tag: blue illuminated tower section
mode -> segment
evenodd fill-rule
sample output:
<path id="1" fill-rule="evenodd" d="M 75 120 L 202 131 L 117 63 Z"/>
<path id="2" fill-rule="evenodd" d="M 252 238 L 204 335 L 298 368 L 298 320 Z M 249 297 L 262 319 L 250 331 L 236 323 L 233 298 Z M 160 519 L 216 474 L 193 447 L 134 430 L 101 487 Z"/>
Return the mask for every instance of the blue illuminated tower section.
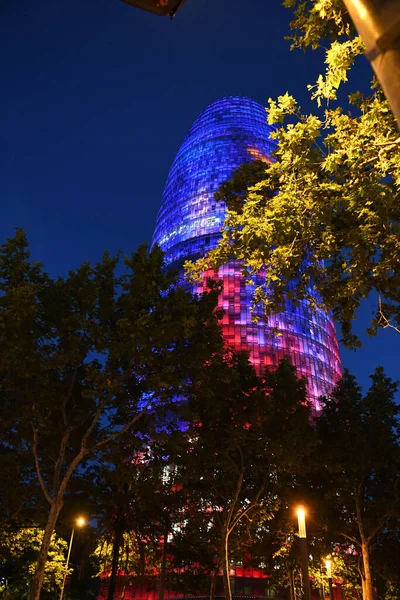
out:
<path id="1" fill-rule="evenodd" d="M 185 260 L 199 258 L 216 246 L 224 220 L 225 203 L 215 201 L 214 194 L 222 182 L 230 179 L 234 170 L 242 164 L 258 159 L 268 161 L 277 143 L 270 138 L 271 128 L 268 124 L 264 107 L 248 98 L 235 96 L 220 99 L 208 106 L 195 121 L 178 152 L 171 168 L 164 191 L 153 240 L 165 251 L 167 264 L 181 266 Z M 341 375 L 341 366 L 335 329 L 331 317 L 321 310 L 313 313 L 305 303 L 295 307 L 288 304 L 285 312 L 265 318 L 260 312 L 258 322 L 252 322 L 250 310 L 252 294 L 255 285 L 262 283 L 261 277 L 253 286 L 246 285 L 242 272 L 242 263 L 232 260 L 218 270 L 218 274 L 209 271 L 194 289 L 199 292 L 205 289 L 207 277 L 214 276 L 223 281 L 224 287 L 218 303 L 226 310 L 222 322 L 222 331 L 227 344 L 237 350 L 247 350 L 259 375 L 268 367 L 275 367 L 281 358 L 289 355 L 299 374 L 307 376 L 309 396 L 318 410 L 318 396 L 328 394 Z"/>

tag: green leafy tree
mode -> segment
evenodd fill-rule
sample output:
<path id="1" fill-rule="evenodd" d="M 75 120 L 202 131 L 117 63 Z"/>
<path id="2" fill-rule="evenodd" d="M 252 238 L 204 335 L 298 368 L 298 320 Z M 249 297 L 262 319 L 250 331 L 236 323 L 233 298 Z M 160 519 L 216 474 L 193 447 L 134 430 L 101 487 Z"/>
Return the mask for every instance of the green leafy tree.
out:
<path id="1" fill-rule="evenodd" d="M 0 438 L 0 471 L 2 475 L 0 482 L 0 505 L 1 509 L 0 522 L 0 527 L 4 527 L 12 523 L 14 527 L 18 523 L 27 523 L 35 516 L 36 523 L 38 519 L 38 513 L 44 508 L 40 502 L 40 490 L 37 482 L 35 470 L 29 455 L 25 450 L 21 449 L 16 453 L 13 448 L 8 445 L 3 443 Z"/>
<path id="2" fill-rule="evenodd" d="M 324 554 L 314 553 L 315 545 L 312 549 L 312 558 L 309 571 L 312 578 L 313 587 L 316 589 L 321 588 L 328 592 L 329 587 L 329 583 L 326 566 L 327 557 L 331 563 L 331 570 L 334 589 L 339 582 L 342 591 L 352 596 L 361 594 L 361 588 L 358 569 L 358 557 L 352 553 L 347 551 L 350 549 L 344 545 L 333 544 L 331 547 L 331 553 L 326 546 Z"/>
<path id="3" fill-rule="evenodd" d="M 252 549 L 252 561 L 257 568 L 261 565 L 268 578 L 266 583 L 268 589 L 272 589 L 278 592 L 283 589 L 289 589 L 290 600 L 294 600 L 301 595 L 302 586 L 301 563 L 301 553 L 298 534 L 298 526 L 295 508 L 302 502 L 309 506 L 311 502 L 309 486 L 309 482 L 304 483 L 304 477 L 297 476 L 291 486 L 281 492 L 282 501 L 279 510 L 270 521 L 265 522 L 256 532 L 254 545 Z M 346 547 L 342 551 L 337 542 L 332 541 L 332 536 L 319 524 L 307 517 L 307 530 L 309 555 L 313 557 L 309 564 L 309 570 L 313 589 L 326 588 L 328 583 L 325 565 L 325 559 L 330 555 L 336 580 L 343 580 L 344 576 L 349 584 L 349 589 L 353 592 L 355 577 L 349 577 L 350 567 L 354 564 L 356 570 L 357 560 L 345 554 Z M 310 467 L 310 462 L 305 468 Z"/>
<path id="4" fill-rule="evenodd" d="M 30 600 L 39 600 L 52 536 L 73 476 L 91 459 L 99 459 L 109 443 L 125 435 L 126 442 L 146 431 L 146 414 L 153 416 L 177 404 L 173 399 L 184 398 L 208 357 L 222 345 L 215 309 L 217 291 L 194 298 L 178 286 L 174 275 L 164 273 L 162 252 L 156 247 L 149 254 L 145 246 L 124 260 L 125 271 L 121 276 L 116 274 L 119 258 L 105 254 L 101 262 L 93 267 L 86 263 L 65 277 L 51 278 L 41 265 L 31 261 L 25 233 L 20 230 L 0 247 L 0 442 L 25 460 L 29 454 L 48 508 L 42 541 L 33 578 Z"/>
<path id="5" fill-rule="evenodd" d="M 290 600 L 296 600 L 296 581 L 300 563 L 300 551 L 296 529 L 292 514 L 293 510 L 292 503 L 288 505 L 282 502 L 277 512 L 270 521 L 266 522 L 255 531 L 254 542 L 251 553 L 254 566 L 263 568 L 269 577 L 266 583 L 268 589 L 278 591 L 282 589 L 289 589 Z M 282 495 L 287 503 L 290 495 L 286 492 Z"/>
<path id="6" fill-rule="evenodd" d="M 264 380 L 258 379 L 246 355 L 236 355 L 228 351 L 225 356 L 216 356 L 210 363 L 207 375 L 197 386 L 189 405 L 194 417 L 193 423 L 187 434 L 191 443 L 185 454 L 176 459 L 177 468 L 181 468 L 183 487 L 188 496 L 187 521 L 191 521 L 192 510 L 202 517 L 202 536 L 207 532 L 215 557 L 215 572 L 222 568 L 225 598 L 231 598 L 229 571 L 229 558 L 241 557 L 250 546 L 254 529 L 261 520 L 271 518 L 279 505 L 279 489 L 302 467 L 304 457 L 311 452 L 313 441 L 304 381 L 296 377 L 294 368 L 286 361 L 281 362 L 276 371 L 266 374 Z"/>
<path id="7" fill-rule="evenodd" d="M 144 541 L 135 531 L 131 530 L 123 533 L 120 549 L 118 556 L 118 571 L 123 572 L 126 580 L 132 577 L 137 579 L 149 576 L 154 575 L 154 569 L 159 567 L 159 548 L 158 539 L 155 544 L 150 540 Z M 112 536 L 101 536 L 92 555 L 92 560 L 96 566 L 96 570 L 97 576 L 103 575 L 111 568 L 114 556 L 114 541 Z M 142 544 L 145 544 L 145 557 L 143 551 Z"/>
<path id="8" fill-rule="evenodd" d="M 183 446 L 188 444 L 181 413 L 183 408 L 186 413 L 188 409 L 177 403 L 176 408 L 160 415 L 160 419 L 153 413 L 145 436 L 141 435 L 136 444 L 126 444 L 124 440 L 118 440 L 110 447 L 100 468 L 96 468 L 94 473 L 97 489 L 102 489 L 102 495 L 97 500 L 97 521 L 101 530 L 106 533 L 106 538 L 112 544 L 108 549 L 112 559 L 103 567 L 108 576 L 108 599 L 113 599 L 118 583 L 124 587 L 133 575 L 143 580 L 146 574 L 159 575 L 159 596 L 162 597 L 166 578 L 173 574 L 170 568 L 169 550 L 167 555 L 168 539 L 175 525 L 179 521 L 182 504 L 185 500 L 181 487 L 176 483 L 177 474 L 170 457 Z M 121 568 L 121 557 L 124 552 L 126 535 L 129 540 L 136 539 L 139 561 L 136 567 L 131 571 Z M 118 576 L 123 571 L 123 578 Z"/>
<path id="9" fill-rule="evenodd" d="M 357 559 L 364 600 L 373 600 L 373 567 L 372 562 L 374 549 L 383 543 L 384 538 L 399 525 L 400 485 L 399 407 L 393 398 L 398 386 L 385 375 L 382 368 L 378 368 L 371 376 L 371 387 L 364 396 L 352 376 L 346 372 L 329 397 L 316 424 L 316 428 L 321 443 L 313 460 L 317 468 L 316 474 L 311 477 L 311 489 L 314 496 L 314 514 L 333 538 L 341 537 L 347 543 L 347 550 Z"/>
<path id="10" fill-rule="evenodd" d="M 379 597 L 381 597 L 385 600 L 394 600 L 400 597 L 400 572 L 399 567 L 400 545 L 400 532 L 399 521 L 400 513 L 398 509 L 397 516 L 387 523 L 382 531 L 378 533 L 373 545 L 372 558 L 372 565 Z"/>
<path id="11" fill-rule="evenodd" d="M 348 80 L 351 88 L 350 68 L 364 48 L 352 25 L 342 0 L 285 0 L 284 4 L 294 10 L 292 46 L 300 49 L 326 47 L 326 70 L 308 90 L 318 104 L 314 113 L 305 114 L 294 98 L 287 93 L 268 103 L 268 121 L 279 125 L 272 135 L 279 144 L 272 161 L 250 171 L 247 166 L 238 171 L 231 183 L 222 186 L 218 198 L 225 201 L 228 209 L 221 241 L 216 249 L 195 265 L 188 263 L 187 270 L 195 277 L 208 266 L 216 268 L 233 255 L 244 262 L 248 276 L 261 272 L 265 277 L 265 284 L 257 287 L 254 297 L 255 304 L 262 304 L 268 313 L 283 311 L 287 298 L 296 303 L 304 299 L 331 310 L 341 329 L 344 343 L 351 347 L 361 343 L 352 330 L 352 322 L 359 304 L 373 292 L 377 298 L 376 314 L 368 330 L 372 335 L 380 327 L 391 327 L 400 333 L 400 208 L 399 197 L 400 175 L 400 139 L 396 121 L 378 84 L 374 81 L 368 94 L 352 89 L 347 102 L 335 106 L 339 87 Z M 321 107 L 329 102 L 327 109 Z"/>
<path id="12" fill-rule="evenodd" d="M 28 598 L 32 576 L 35 571 L 37 555 L 40 549 L 45 532 L 41 528 L 31 527 L 22 528 L 15 530 L 8 527 L 0 530 L 0 561 L 4 587 L 1 598 L 12 600 L 20 600 Z M 47 592 L 59 593 L 66 570 L 66 558 L 68 546 L 64 540 L 52 533 L 43 580 L 43 590 Z"/>

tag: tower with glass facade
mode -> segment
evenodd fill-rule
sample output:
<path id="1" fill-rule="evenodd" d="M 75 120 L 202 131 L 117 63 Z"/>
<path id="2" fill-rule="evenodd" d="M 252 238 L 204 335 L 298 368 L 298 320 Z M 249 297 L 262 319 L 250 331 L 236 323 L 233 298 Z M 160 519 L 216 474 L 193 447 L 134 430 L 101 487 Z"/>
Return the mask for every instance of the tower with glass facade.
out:
<path id="1" fill-rule="evenodd" d="M 185 260 L 199 258 L 216 246 L 224 220 L 225 204 L 215 201 L 214 194 L 222 182 L 230 179 L 236 168 L 255 159 L 268 161 L 277 143 L 270 138 L 271 129 L 263 106 L 246 97 L 234 96 L 220 99 L 207 106 L 194 122 L 182 144 L 171 167 L 162 198 L 153 239 L 164 250 L 167 264 L 181 266 Z M 219 269 L 217 278 L 223 280 L 223 291 L 219 298 L 219 304 L 225 311 L 222 320 L 222 331 L 227 344 L 237 350 L 247 350 L 259 375 L 267 368 L 274 368 L 280 359 L 286 356 L 290 357 L 299 374 L 307 377 L 309 397 L 318 411 L 318 396 L 328 394 L 342 373 L 335 328 L 331 317 L 321 310 L 312 313 L 306 303 L 295 306 L 287 305 L 285 312 L 267 317 L 259 312 L 257 322 L 252 321 L 250 309 L 254 286 L 247 285 L 242 274 L 242 264 L 236 260 L 231 260 Z M 203 279 L 194 289 L 200 293 L 205 288 L 209 273 L 205 273 Z"/>

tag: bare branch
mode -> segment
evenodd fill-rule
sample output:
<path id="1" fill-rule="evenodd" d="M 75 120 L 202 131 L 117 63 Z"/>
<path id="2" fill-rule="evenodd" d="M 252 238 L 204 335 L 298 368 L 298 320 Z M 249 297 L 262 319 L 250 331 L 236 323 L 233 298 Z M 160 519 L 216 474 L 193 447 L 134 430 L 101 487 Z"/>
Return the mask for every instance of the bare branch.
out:
<path id="1" fill-rule="evenodd" d="M 59 487 L 61 469 L 64 461 L 66 450 L 70 435 L 70 429 L 68 428 L 64 433 L 61 440 L 59 454 L 57 460 L 55 464 L 53 478 L 53 489 L 54 495 Z"/>
<path id="2" fill-rule="evenodd" d="M 78 453 L 69 465 L 57 491 L 56 502 L 62 501 L 67 485 L 75 470 L 83 458 L 95 450 L 108 443 L 117 437 L 129 430 L 133 425 L 146 411 L 154 397 L 153 395 L 148 401 L 140 412 L 119 431 L 109 436 L 104 440 L 95 444 L 90 450 L 86 446 L 89 437 L 93 431 L 101 416 L 105 401 L 101 401 L 91 423 L 82 438 L 80 450 Z"/>
<path id="3" fill-rule="evenodd" d="M 134 417 L 120 430 L 108 436 L 108 437 L 94 445 L 89 452 L 92 452 L 97 449 L 107 444 L 116 438 L 122 435 L 128 431 L 146 412 L 151 403 L 154 398 L 154 394 L 146 403 L 140 412 Z"/>
<path id="4" fill-rule="evenodd" d="M 379 296 L 378 300 L 379 312 L 379 316 L 378 323 L 383 329 L 390 328 L 394 330 L 398 333 L 400 334 L 400 328 L 399 328 L 395 326 L 391 323 L 390 322 L 384 314 L 382 308 L 382 303 L 381 296 Z"/>
<path id="5" fill-rule="evenodd" d="M 337 533 L 341 535 L 356 545 L 360 547 L 361 547 L 361 543 L 355 538 L 352 537 L 345 533 L 341 531 L 337 531 L 339 532 Z"/>
<path id="6" fill-rule="evenodd" d="M 34 427 L 33 423 L 31 423 L 32 428 L 33 432 L 33 442 L 32 449 L 35 461 L 35 466 L 40 485 L 46 499 L 50 505 L 54 502 L 53 501 L 45 485 L 40 467 L 38 453 L 38 429 Z"/>
<path id="7" fill-rule="evenodd" d="M 400 143 L 400 137 L 395 140 L 382 142 L 380 143 L 373 143 L 372 145 L 376 147 L 393 146 L 394 146 Z"/>
<path id="8" fill-rule="evenodd" d="M 76 368 L 73 373 L 68 391 L 68 392 L 64 398 L 63 402 L 62 413 L 64 424 L 66 427 L 68 424 L 68 418 L 66 410 L 66 408 L 68 401 L 71 397 L 76 378 Z"/>
<path id="9" fill-rule="evenodd" d="M 87 451 L 86 447 L 88 439 L 94 430 L 102 414 L 105 403 L 105 398 L 99 402 L 99 405 L 95 413 L 91 423 L 82 438 L 81 443 L 81 451 L 84 451 L 84 455 Z"/>
<path id="10" fill-rule="evenodd" d="M 238 447 L 239 452 L 240 456 L 240 465 L 239 476 L 237 482 L 235 493 L 232 501 L 231 506 L 228 512 L 227 521 L 228 533 L 233 529 L 230 526 L 231 521 L 235 508 L 240 492 L 242 488 L 244 473 L 244 460 L 242 451 L 240 447 Z"/>
<path id="11" fill-rule="evenodd" d="M 367 544 L 371 544 L 370 543 L 375 536 L 382 528 L 385 524 L 389 518 L 389 515 L 385 515 L 379 519 L 376 527 L 370 533 L 366 538 L 366 540 Z"/>
<path id="12" fill-rule="evenodd" d="M 20 503 L 18 507 L 14 512 L 0 520 L 0 525 L 3 526 L 9 521 L 10 521 L 16 518 L 19 514 L 24 506 L 27 502 L 27 500 L 24 500 L 24 501 Z"/>
<path id="13" fill-rule="evenodd" d="M 258 505 L 261 495 L 265 487 L 267 479 L 267 475 L 263 481 L 255 497 L 251 503 L 244 509 L 237 514 L 231 526 L 229 533 L 231 533 L 239 522 L 244 517 L 254 508 Z"/>

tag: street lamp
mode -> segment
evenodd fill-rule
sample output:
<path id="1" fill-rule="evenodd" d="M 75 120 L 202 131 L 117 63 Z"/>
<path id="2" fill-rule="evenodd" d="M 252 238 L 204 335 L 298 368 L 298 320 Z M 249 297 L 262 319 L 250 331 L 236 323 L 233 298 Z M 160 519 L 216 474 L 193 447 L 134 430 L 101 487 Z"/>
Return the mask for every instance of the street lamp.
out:
<path id="1" fill-rule="evenodd" d="M 372 66 L 400 126 L 400 0 L 344 0 L 348 12 L 366 48 L 366 55 Z"/>
<path id="2" fill-rule="evenodd" d="M 329 559 L 325 559 L 325 564 L 327 572 L 328 581 L 329 587 L 329 596 L 330 600 L 333 600 L 333 596 L 332 577 L 332 569 L 331 560 Z"/>
<path id="3" fill-rule="evenodd" d="M 310 585 L 309 579 L 308 564 L 308 556 L 307 543 L 306 528 L 305 517 L 306 513 L 304 507 L 300 506 L 297 508 L 297 512 L 299 531 L 299 535 L 301 555 L 301 560 L 302 572 L 304 595 L 304 600 L 311 600 Z"/>
<path id="4" fill-rule="evenodd" d="M 65 571 L 62 583 L 61 591 L 60 596 L 60 600 L 64 599 L 63 598 L 65 583 L 68 569 L 70 556 L 73 540 L 75 528 L 75 526 L 79 527 L 83 527 L 86 523 L 86 520 L 82 517 L 78 517 L 76 520 L 75 524 L 72 529 L 69 546 L 66 564 Z"/>

